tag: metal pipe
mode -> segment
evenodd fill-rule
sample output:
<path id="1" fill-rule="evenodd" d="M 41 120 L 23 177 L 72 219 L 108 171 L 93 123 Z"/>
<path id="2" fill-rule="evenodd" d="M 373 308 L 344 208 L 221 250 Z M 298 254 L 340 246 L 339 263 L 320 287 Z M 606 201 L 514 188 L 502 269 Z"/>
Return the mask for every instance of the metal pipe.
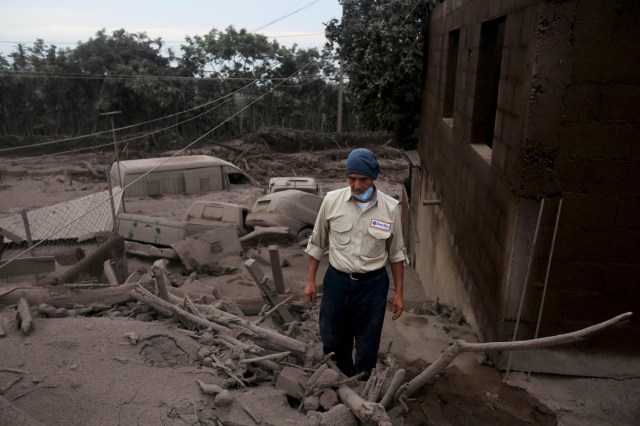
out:
<path id="1" fill-rule="evenodd" d="M 513 336 L 512 341 L 516 341 L 520 321 L 526 292 L 530 274 L 531 266 L 532 264 L 538 237 L 542 214 L 544 209 L 545 199 L 542 198 L 532 244 L 525 278 L 516 320 L 516 323 Z M 510 368 L 512 353 L 510 350 L 507 365 L 503 381 L 507 380 Z"/>
<path id="2" fill-rule="evenodd" d="M 564 199 L 560 198 L 554 228 L 548 260 L 542 295 L 541 300 L 537 322 L 535 331 L 534 338 L 538 338 L 538 336 L 546 295 L 547 290 L 551 264 L 554 251 L 555 244 L 556 238 L 562 207 L 563 200 Z M 531 373 L 531 369 L 529 369 L 527 375 L 527 380 L 529 380 Z"/>

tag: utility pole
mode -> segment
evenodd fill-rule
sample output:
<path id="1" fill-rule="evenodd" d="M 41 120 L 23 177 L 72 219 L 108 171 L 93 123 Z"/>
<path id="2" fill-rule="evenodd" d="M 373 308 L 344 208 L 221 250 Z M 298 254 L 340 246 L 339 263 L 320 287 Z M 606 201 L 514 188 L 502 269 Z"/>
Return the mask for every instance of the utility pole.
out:
<path id="1" fill-rule="evenodd" d="M 339 83 L 337 115 L 337 126 L 336 133 L 342 133 L 343 98 L 344 85 L 343 84 L 343 63 L 341 58 L 340 63 L 339 73 L 338 80 L 339 78 Z"/>
<path id="2" fill-rule="evenodd" d="M 113 112 L 101 113 L 100 116 L 108 116 L 110 119 L 112 131 L 112 137 L 114 146 L 115 156 L 115 161 L 118 172 L 118 182 L 122 192 L 121 200 L 123 212 L 125 212 L 124 196 L 124 192 L 122 189 L 124 185 L 120 168 L 119 159 L 119 151 L 117 143 L 115 131 L 114 116 L 122 113 L 122 111 L 111 111 Z"/>

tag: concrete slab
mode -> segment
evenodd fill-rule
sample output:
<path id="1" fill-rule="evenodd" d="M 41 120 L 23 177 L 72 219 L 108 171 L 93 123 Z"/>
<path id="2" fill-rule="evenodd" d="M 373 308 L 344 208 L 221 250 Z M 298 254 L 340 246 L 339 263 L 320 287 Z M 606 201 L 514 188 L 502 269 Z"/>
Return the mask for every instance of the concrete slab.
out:
<path id="1" fill-rule="evenodd" d="M 514 371 L 551 374 L 570 376 L 610 378 L 620 379 L 633 378 L 640 378 L 640 357 L 635 357 L 591 351 L 585 349 L 577 350 L 569 348 L 550 348 L 521 351 L 513 351 L 510 364 L 510 371 Z M 506 370 L 509 354 L 506 352 L 501 355 L 497 364 L 499 369 Z"/>

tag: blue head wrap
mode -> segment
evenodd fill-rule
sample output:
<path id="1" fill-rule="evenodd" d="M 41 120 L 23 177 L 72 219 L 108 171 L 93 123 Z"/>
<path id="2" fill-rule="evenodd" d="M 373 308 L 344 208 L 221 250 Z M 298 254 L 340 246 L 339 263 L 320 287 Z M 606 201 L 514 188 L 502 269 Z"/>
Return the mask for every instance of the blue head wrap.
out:
<path id="1" fill-rule="evenodd" d="M 346 164 L 346 174 L 348 175 L 353 173 L 363 175 L 375 180 L 380 172 L 379 164 L 374 154 L 370 150 L 363 148 L 359 148 L 352 150 L 347 159 Z"/>

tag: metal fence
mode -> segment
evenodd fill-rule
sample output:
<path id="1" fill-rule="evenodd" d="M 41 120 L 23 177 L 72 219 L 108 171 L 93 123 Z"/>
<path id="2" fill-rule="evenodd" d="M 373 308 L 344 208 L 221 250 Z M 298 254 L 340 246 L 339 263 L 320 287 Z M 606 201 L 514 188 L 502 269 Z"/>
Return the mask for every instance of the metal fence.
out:
<path id="1" fill-rule="evenodd" d="M 110 191 L 106 190 L 33 210 L 24 210 L 20 213 L 0 218 L 0 234 L 2 234 L 2 248 L 4 252 L 0 261 L 0 279 L 25 281 L 30 277 L 37 278 L 38 274 L 57 268 L 66 263 L 64 257 L 77 252 L 72 250 L 82 246 L 83 253 L 90 252 L 95 249 L 94 237 L 96 233 L 114 230 L 114 218 L 122 203 L 119 187 L 115 187 L 111 198 Z"/>

